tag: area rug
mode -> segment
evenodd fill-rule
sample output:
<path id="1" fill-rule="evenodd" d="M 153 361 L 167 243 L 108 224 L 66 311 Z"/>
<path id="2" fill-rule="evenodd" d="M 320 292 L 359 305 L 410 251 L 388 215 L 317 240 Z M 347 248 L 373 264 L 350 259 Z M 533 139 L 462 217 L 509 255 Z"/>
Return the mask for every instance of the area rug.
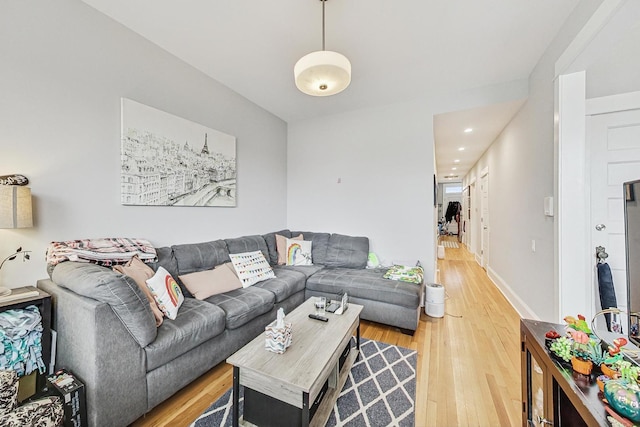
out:
<path id="1" fill-rule="evenodd" d="M 459 246 L 458 242 L 454 241 L 442 241 L 441 244 L 446 248 L 459 248 Z"/>
<path id="2" fill-rule="evenodd" d="M 327 427 L 350 426 L 366 426 L 371 427 L 392 426 L 409 427 L 414 425 L 417 351 L 371 340 L 361 339 L 361 353 L 353 366 L 326 425 Z M 230 389 L 207 409 L 192 425 L 196 427 L 232 426 L 232 390 Z M 240 400 L 240 415 L 243 411 L 243 390 L 241 387 Z"/>

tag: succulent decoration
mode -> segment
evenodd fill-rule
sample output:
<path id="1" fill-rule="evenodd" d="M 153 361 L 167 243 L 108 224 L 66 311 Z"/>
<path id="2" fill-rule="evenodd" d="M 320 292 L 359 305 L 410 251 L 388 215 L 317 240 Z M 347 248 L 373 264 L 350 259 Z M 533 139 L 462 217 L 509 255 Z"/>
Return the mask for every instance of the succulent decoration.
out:
<path id="1" fill-rule="evenodd" d="M 567 324 L 567 334 L 562 336 L 552 329 L 544 335 L 550 341 L 549 350 L 559 358 L 567 362 L 575 358 L 592 362 L 595 366 L 606 365 L 616 374 L 612 378 L 623 378 L 622 368 L 624 372 L 624 377 L 628 382 L 639 383 L 640 367 L 623 359 L 622 348 L 629 342 L 622 337 L 616 339 L 605 349 L 600 340 L 591 330 L 584 316 L 580 314 L 576 317 L 570 316 L 563 318 Z"/>
<path id="2" fill-rule="evenodd" d="M 616 338 L 610 345 L 604 346 L 596 334 L 592 332 L 583 315 L 569 316 L 563 318 L 567 324 L 567 332 L 563 337 L 552 329 L 545 334 L 548 347 L 553 355 L 566 362 L 570 361 L 574 371 L 584 375 L 579 378 L 590 378 L 592 365 L 600 366 L 602 374 L 595 378 L 604 397 L 614 411 L 631 421 L 628 425 L 635 423 L 640 423 L 640 367 L 623 356 L 628 341 L 623 337 Z"/>
<path id="3" fill-rule="evenodd" d="M 20 256 L 22 256 L 23 262 L 29 260 L 31 251 L 24 251 L 23 252 L 22 247 L 20 247 L 16 249 L 15 253 L 4 258 L 0 264 L 0 270 L 6 262 L 14 260 Z"/>

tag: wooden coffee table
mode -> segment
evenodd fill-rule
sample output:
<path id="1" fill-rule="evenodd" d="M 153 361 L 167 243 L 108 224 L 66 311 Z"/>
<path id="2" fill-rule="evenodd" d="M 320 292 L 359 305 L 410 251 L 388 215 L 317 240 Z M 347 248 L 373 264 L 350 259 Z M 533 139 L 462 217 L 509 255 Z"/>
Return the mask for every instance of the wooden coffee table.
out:
<path id="1" fill-rule="evenodd" d="M 292 312 L 287 314 L 284 321 L 292 323 L 292 345 L 282 354 L 276 354 L 265 349 L 265 334 L 263 333 L 227 359 L 227 363 L 233 365 L 233 427 L 239 426 L 239 391 L 242 386 L 285 403 L 301 410 L 301 426 L 324 426 L 328 418 L 360 349 L 360 327 L 359 316 L 363 307 L 355 304 L 349 304 L 348 310 L 342 315 L 327 313 L 328 323 L 310 319 L 308 315 L 315 312 L 314 298 L 310 298 Z M 309 402 L 313 402 L 321 392 L 327 381 L 330 386 L 311 421 Z M 338 368 L 340 355 L 356 333 L 356 347 L 351 350 L 341 369 Z"/>

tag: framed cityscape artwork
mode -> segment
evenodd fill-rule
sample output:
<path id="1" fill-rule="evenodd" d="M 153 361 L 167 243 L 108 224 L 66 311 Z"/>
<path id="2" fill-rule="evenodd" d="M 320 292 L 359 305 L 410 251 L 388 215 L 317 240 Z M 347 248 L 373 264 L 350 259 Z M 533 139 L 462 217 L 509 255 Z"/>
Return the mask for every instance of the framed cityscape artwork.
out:
<path id="1" fill-rule="evenodd" d="M 236 141 L 235 137 L 128 99 L 122 98 L 121 110 L 122 116 L 121 147 L 121 204 L 126 205 L 159 206 L 215 206 L 236 207 Z"/>

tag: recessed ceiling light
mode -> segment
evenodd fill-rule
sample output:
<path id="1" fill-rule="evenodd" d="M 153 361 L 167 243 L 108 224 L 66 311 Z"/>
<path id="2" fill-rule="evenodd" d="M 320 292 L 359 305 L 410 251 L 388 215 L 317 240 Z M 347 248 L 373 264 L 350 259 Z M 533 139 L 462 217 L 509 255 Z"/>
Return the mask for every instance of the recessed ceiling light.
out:
<path id="1" fill-rule="evenodd" d="M 457 170 L 457 167 L 452 167 L 452 170 Z"/>
<path id="2" fill-rule="evenodd" d="M 466 128 L 464 131 L 464 133 L 470 133 L 474 130 L 471 128 Z"/>
<path id="3" fill-rule="evenodd" d="M 454 163 L 458 163 L 461 161 L 459 159 L 455 159 L 454 162 Z"/>
<path id="4" fill-rule="evenodd" d="M 463 151 L 466 149 L 463 147 L 461 147 L 457 150 L 459 151 Z"/>

